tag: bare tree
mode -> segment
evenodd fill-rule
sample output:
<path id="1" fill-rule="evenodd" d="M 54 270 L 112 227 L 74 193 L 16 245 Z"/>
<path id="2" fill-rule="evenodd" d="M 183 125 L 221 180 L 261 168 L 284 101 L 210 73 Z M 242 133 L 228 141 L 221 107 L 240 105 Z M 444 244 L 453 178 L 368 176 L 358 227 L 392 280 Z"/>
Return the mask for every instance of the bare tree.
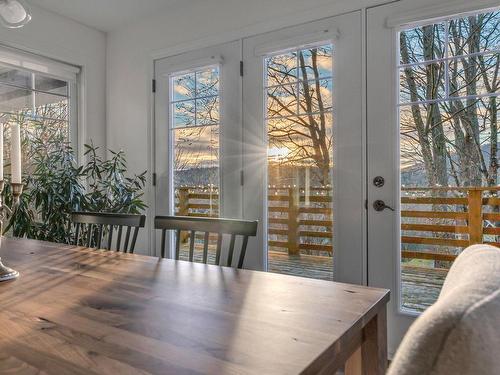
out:
<path id="1" fill-rule="evenodd" d="M 331 131 L 332 123 L 331 71 L 332 51 L 330 46 L 323 46 L 299 51 L 270 58 L 267 65 L 267 78 L 269 87 L 267 91 L 268 101 L 267 109 L 268 121 L 268 134 L 270 146 L 287 149 L 287 155 L 281 162 L 290 165 L 308 165 L 316 167 L 319 182 L 324 185 L 329 184 L 332 161 L 332 135 Z"/>
<path id="2" fill-rule="evenodd" d="M 500 61 L 497 50 L 500 44 L 499 11 L 456 19 L 401 32 L 400 41 L 400 53 L 402 65 L 401 92 L 402 100 L 413 103 L 401 109 L 402 155 L 408 164 L 424 165 L 428 186 L 446 185 L 453 184 L 459 186 L 489 186 L 498 184 L 498 140 L 497 97 L 500 81 L 498 73 Z M 445 63 L 442 57 L 452 57 Z"/>
<path id="3" fill-rule="evenodd" d="M 197 185 L 217 185 L 218 175 L 216 171 L 219 158 L 219 98 L 218 93 L 219 79 L 218 72 L 209 69 L 204 71 L 193 73 L 174 79 L 174 92 L 179 92 L 182 100 L 173 104 L 173 128 L 172 132 L 174 139 L 174 165 L 176 184 L 177 187 L 182 179 L 187 183 Z"/>

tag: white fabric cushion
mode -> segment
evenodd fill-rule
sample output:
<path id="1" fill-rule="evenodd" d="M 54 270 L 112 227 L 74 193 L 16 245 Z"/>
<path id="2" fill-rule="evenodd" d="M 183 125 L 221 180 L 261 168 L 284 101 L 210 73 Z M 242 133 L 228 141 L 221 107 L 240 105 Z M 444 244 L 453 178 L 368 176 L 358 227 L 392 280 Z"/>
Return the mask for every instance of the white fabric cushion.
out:
<path id="1" fill-rule="evenodd" d="M 475 245 L 466 249 L 456 259 L 448 274 L 437 302 L 423 313 L 412 325 L 405 336 L 388 371 L 388 375 L 419 375 L 428 374 L 437 375 L 446 374 L 477 375 L 500 374 L 500 249 L 492 246 L 484 245 Z"/>

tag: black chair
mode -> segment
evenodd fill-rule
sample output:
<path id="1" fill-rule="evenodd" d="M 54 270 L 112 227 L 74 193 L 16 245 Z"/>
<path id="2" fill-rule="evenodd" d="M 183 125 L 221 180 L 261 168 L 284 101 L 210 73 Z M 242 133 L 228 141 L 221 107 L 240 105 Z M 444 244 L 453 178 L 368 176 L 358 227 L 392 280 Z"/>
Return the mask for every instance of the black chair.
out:
<path id="1" fill-rule="evenodd" d="M 84 212 L 73 212 L 71 215 L 71 221 L 75 226 L 74 237 L 73 244 L 110 250 L 112 249 L 113 234 L 116 226 L 118 231 L 115 246 L 115 251 L 120 251 L 133 253 L 134 251 L 139 229 L 145 227 L 145 216 L 137 214 L 104 213 Z M 125 227 L 125 240 L 122 248 L 122 235 Z M 106 244 L 102 247 L 102 241 L 107 236 Z M 129 239 L 133 228 L 132 239 Z"/>
<path id="2" fill-rule="evenodd" d="M 203 249 L 203 257 L 202 262 L 208 264 L 208 251 L 209 237 L 210 233 L 217 234 L 217 245 L 215 259 L 215 265 L 223 265 L 221 261 L 221 254 L 223 235 L 226 234 L 231 236 L 229 245 L 227 261 L 225 265 L 232 266 L 236 236 L 243 236 L 242 244 L 237 265 L 237 268 L 242 269 L 246 251 L 249 236 L 256 236 L 258 221 L 251 221 L 216 218 L 207 218 L 176 216 L 157 216 L 155 219 L 155 229 L 162 229 L 161 246 L 161 257 L 164 258 L 166 251 L 166 230 L 176 230 L 175 259 L 179 261 L 181 236 L 182 231 L 190 231 L 189 261 L 193 262 L 194 252 L 194 245 L 196 232 L 204 232 Z"/>

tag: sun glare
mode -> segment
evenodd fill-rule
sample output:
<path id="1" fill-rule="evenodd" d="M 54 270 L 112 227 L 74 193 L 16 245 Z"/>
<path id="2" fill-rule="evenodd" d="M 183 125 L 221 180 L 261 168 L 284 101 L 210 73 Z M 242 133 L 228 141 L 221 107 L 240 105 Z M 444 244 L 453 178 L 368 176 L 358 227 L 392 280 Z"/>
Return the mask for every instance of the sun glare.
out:
<path id="1" fill-rule="evenodd" d="M 273 159 L 276 161 L 282 160 L 286 159 L 290 152 L 289 148 L 283 147 L 272 147 L 268 149 L 268 158 Z"/>

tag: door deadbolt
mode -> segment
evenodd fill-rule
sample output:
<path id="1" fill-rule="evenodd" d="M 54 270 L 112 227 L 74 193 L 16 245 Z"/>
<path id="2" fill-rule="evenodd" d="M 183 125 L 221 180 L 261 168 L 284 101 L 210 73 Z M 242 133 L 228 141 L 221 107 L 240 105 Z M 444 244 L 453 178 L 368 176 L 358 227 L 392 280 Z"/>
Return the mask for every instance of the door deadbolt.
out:
<path id="1" fill-rule="evenodd" d="M 381 176 L 376 176 L 373 180 L 373 185 L 379 188 L 384 186 L 385 183 L 385 179 Z"/>
<path id="2" fill-rule="evenodd" d="M 392 210 L 390 211 L 395 211 L 393 208 L 385 204 L 386 203 L 382 200 L 376 200 L 373 204 L 373 208 L 377 211 L 379 212 L 384 210 L 387 209 Z"/>

